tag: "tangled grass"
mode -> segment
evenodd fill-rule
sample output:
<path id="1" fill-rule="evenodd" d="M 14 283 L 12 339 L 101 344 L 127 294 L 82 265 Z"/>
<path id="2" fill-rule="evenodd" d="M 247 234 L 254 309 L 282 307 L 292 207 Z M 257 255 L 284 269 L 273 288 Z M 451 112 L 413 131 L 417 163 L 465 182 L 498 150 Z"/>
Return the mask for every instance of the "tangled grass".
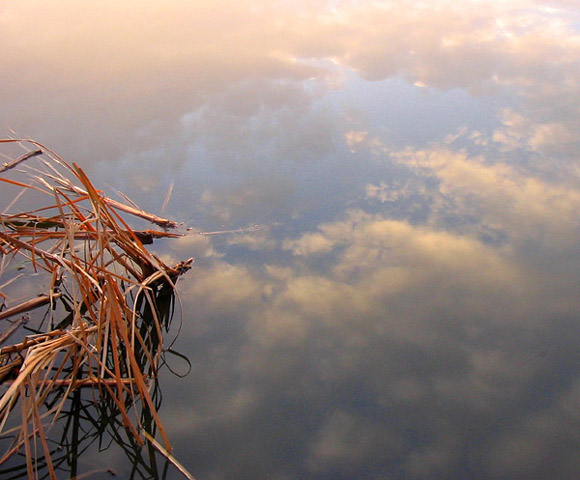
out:
<path id="1" fill-rule="evenodd" d="M 16 454 L 24 455 L 28 478 L 36 478 L 41 464 L 50 480 L 58 478 L 54 461 L 56 449 L 49 439 L 48 432 L 58 419 L 72 415 L 71 399 L 83 397 L 84 403 L 116 414 L 132 443 L 152 445 L 179 468 L 186 477 L 192 478 L 171 455 L 171 446 L 158 413 L 159 403 L 155 397 L 157 375 L 164 352 L 164 335 L 169 329 L 175 304 L 175 281 L 192 267 L 193 258 L 170 267 L 143 246 L 157 238 L 178 236 L 175 223 L 143 211 L 131 204 L 112 200 L 96 188 L 78 165 L 71 165 L 35 141 L 8 139 L 0 143 L 32 147 L 22 155 L 0 166 L 1 188 L 14 190 L 14 200 L 0 215 L 0 381 L 0 436 L 9 439 L 9 445 L 0 458 L 0 465 Z M 44 291 L 17 301 L 7 291 L 26 293 L 25 285 L 19 289 L 18 282 L 26 282 L 31 272 L 44 280 Z M 158 230 L 134 231 L 123 218 L 128 216 L 140 217 L 158 226 Z M 47 311 L 32 334 L 23 336 L 22 331 L 30 321 L 30 316 L 44 306 Z M 7 213 L 26 194 L 32 194 L 34 207 L 14 214 Z M 9 345 L 8 340 L 19 335 L 18 341 Z"/>

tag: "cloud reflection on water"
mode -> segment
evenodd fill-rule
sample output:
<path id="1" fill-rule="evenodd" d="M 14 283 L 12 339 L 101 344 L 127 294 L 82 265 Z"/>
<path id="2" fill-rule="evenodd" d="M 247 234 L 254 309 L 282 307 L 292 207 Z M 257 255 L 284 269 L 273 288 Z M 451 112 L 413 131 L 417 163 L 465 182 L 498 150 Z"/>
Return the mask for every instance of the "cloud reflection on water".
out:
<path id="1" fill-rule="evenodd" d="M 69 160 L 78 160 L 147 208 L 160 206 L 168 184 L 175 179 L 175 196 L 169 208 L 176 217 L 212 225 L 264 224 L 261 230 L 246 236 L 188 237 L 168 245 L 168 254 L 181 258 L 198 255 L 197 267 L 182 284 L 186 323 L 178 347 L 192 358 L 193 372 L 186 380 L 168 380 L 165 415 L 176 442 L 176 455 L 200 478 L 570 478 L 580 471 L 578 332 L 576 324 L 580 305 L 578 246 L 580 191 L 578 184 L 580 13 L 573 2 L 518 0 L 482 2 L 235 2 L 69 3 L 66 7 L 25 2 L 1 7 L 3 73 L 0 78 L 1 123 L 51 146 Z"/>

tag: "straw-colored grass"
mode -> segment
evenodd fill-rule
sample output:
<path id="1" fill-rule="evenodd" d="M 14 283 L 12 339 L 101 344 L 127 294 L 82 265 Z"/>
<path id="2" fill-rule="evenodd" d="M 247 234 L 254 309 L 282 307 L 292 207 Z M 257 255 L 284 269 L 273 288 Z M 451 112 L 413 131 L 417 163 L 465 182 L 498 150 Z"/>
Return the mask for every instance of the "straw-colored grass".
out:
<path id="1" fill-rule="evenodd" d="M 0 144 L 25 145 L 33 148 L 14 160 L 10 159 L 0 167 L 0 182 L 19 191 L 18 197 L 28 192 L 36 195 L 41 203 L 26 211 L 12 214 L 5 210 L 0 217 L 0 382 L 5 390 L 0 399 L 0 434 L 12 438 L 11 446 L 0 457 L 0 465 L 17 452 L 25 455 L 29 478 L 34 478 L 40 456 L 50 479 L 57 479 L 48 432 L 57 419 L 70 414 L 72 397 L 89 388 L 93 404 L 116 412 L 132 441 L 139 445 L 148 442 L 178 466 L 170 454 L 171 446 L 158 414 L 153 385 L 164 353 L 164 334 L 169 328 L 175 296 L 175 281 L 191 267 L 193 258 L 170 267 L 143 246 L 157 238 L 179 236 L 169 230 L 177 227 L 175 223 L 107 197 L 94 187 L 82 169 L 76 164 L 69 165 L 54 153 L 32 140 L 0 140 Z M 28 270 L 45 280 L 42 294 L 14 303 L 5 292 L 27 277 L 18 273 L 24 260 Z M 48 310 L 40 331 L 19 339 L 15 344 L 5 345 L 43 305 Z M 135 216 L 156 224 L 161 230 L 133 231 L 123 218 L 128 216 Z"/>

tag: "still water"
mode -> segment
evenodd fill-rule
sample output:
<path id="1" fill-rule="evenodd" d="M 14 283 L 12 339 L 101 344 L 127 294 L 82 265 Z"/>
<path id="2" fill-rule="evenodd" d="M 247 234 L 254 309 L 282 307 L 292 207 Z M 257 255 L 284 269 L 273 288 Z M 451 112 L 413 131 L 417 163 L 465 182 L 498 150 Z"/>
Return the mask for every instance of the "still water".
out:
<path id="1" fill-rule="evenodd" d="M 160 380 L 163 399 L 160 414 L 174 447 L 174 455 L 198 480 L 381 479 L 571 479 L 580 475 L 580 10 L 572 0 L 407 1 L 393 0 L 117 1 L 18 1 L 0 5 L 0 135 L 35 139 L 86 170 L 94 183 L 111 192 L 122 191 L 145 210 L 161 213 L 194 229 L 188 233 L 251 229 L 211 236 L 189 234 L 180 239 L 158 241 L 154 249 L 169 261 L 196 257 L 194 268 L 179 282 L 184 322 L 174 347 L 191 361 L 191 372 L 183 379 L 165 369 Z M 83 454 L 84 471 L 112 469 L 91 478 L 127 478 L 132 468 L 126 452 L 114 447 Z M 188 365 L 178 356 L 167 358 L 172 370 L 184 374 Z M 183 478 L 171 467 L 166 479 Z"/>

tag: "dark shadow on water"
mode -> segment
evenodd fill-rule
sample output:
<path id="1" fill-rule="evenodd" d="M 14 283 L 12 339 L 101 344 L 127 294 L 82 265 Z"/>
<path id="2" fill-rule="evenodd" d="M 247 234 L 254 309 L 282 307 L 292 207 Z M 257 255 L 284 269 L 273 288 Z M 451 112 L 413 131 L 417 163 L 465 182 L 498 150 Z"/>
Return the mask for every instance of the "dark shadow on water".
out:
<path id="1" fill-rule="evenodd" d="M 116 478 L 132 480 L 165 480 L 171 478 L 185 478 L 165 455 L 161 453 L 141 432 L 146 432 L 154 439 L 159 430 L 152 411 L 134 391 L 129 389 L 121 403 L 126 412 L 124 416 L 118 406 L 119 399 L 108 392 L 109 387 L 100 384 L 88 384 L 79 388 L 70 389 L 70 385 L 54 388 L 44 400 L 39 410 L 46 418 L 44 423 L 50 457 L 46 457 L 38 439 L 31 441 L 35 468 L 32 473 L 23 447 L 13 453 L 0 467 L 0 479 L 5 480 L 36 478 L 40 480 L 51 479 L 51 466 L 58 479 L 87 479 L 96 480 Z M 166 368 L 173 375 L 180 377 L 188 375 L 191 364 L 186 356 L 168 347 L 162 348 L 164 334 L 168 333 L 173 324 L 175 309 L 175 289 L 167 283 L 160 283 L 153 288 L 151 297 L 131 296 L 141 321 L 137 326 L 144 343 L 134 345 L 133 352 L 139 369 L 145 376 L 155 413 L 159 412 L 162 404 L 162 393 L 158 377 L 161 369 Z M 74 365 L 70 365 L 58 372 L 59 377 L 71 378 L 75 374 L 77 379 L 90 378 L 90 367 Z M 9 434 L 6 428 L 0 439 L 0 451 L 3 455 L 11 450 L 22 430 Z M 189 367 L 185 374 L 175 373 L 166 360 L 169 355 L 186 363 Z M 66 314 L 70 311 L 71 295 L 64 290 L 59 302 L 61 317 L 68 318 Z M 134 426 L 139 426 L 140 443 L 126 424 L 127 417 Z M 156 366 L 151 361 L 151 352 L 163 348 L 163 352 Z M 51 424 L 54 410 L 63 404 L 56 421 Z M 7 427 L 17 427 L 19 419 L 17 415 Z M 151 328 L 154 318 L 159 323 L 161 331 Z M 124 377 L 130 377 L 132 371 L 121 368 Z M 121 345 L 118 356 L 122 357 L 127 353 Z M 26 328 L 33 333 L 40 333 L 37 329 Z M 46 320 L 46 313 L 41 324 Z"/>
<path id="2" fill-rule="evenodd" d="M 70 395 L 58 421 L 50 427 L 49 437 L 51 456 L 50 460 L 43 456 L 36 457 L 38 479 L 51 479 L 47 461 L 51 462 L 59 478 L 76 479 L 87 478 L 94 479 L 109 478 L 164 480 L 168 478 L 170 471 L 175 469 L 169 460 L 159 453 L 147 439 L 141 446 L 123 424 L 123 418 L 114 402 L 106 395 L 100 396 L 91 388 L 78 388 Z M 0 469 L 0 478 L 7 480 L 25 479 L 29 478 L 26 458 L 24 452 L 17 452 Z M 142 428 L 155 438 L 156 424 L 148 408 L 140 408 L 134 414 L 139 415 Z M 85 456 L 101 456 L 108 451 L 118 459 L 109 465 L 103 465 L 99 468 L 93 468 L 86 462 L 82 462 Z M 151 381 L 151 395 L 157 411 L 161 408 L 162 396 L 158 381 Z M 44 408 L 48 411 L 60 397 L 57 393 L 45 402 Z M 10 438 L 3 438 L 2 448 L 5 442 Z"/>

